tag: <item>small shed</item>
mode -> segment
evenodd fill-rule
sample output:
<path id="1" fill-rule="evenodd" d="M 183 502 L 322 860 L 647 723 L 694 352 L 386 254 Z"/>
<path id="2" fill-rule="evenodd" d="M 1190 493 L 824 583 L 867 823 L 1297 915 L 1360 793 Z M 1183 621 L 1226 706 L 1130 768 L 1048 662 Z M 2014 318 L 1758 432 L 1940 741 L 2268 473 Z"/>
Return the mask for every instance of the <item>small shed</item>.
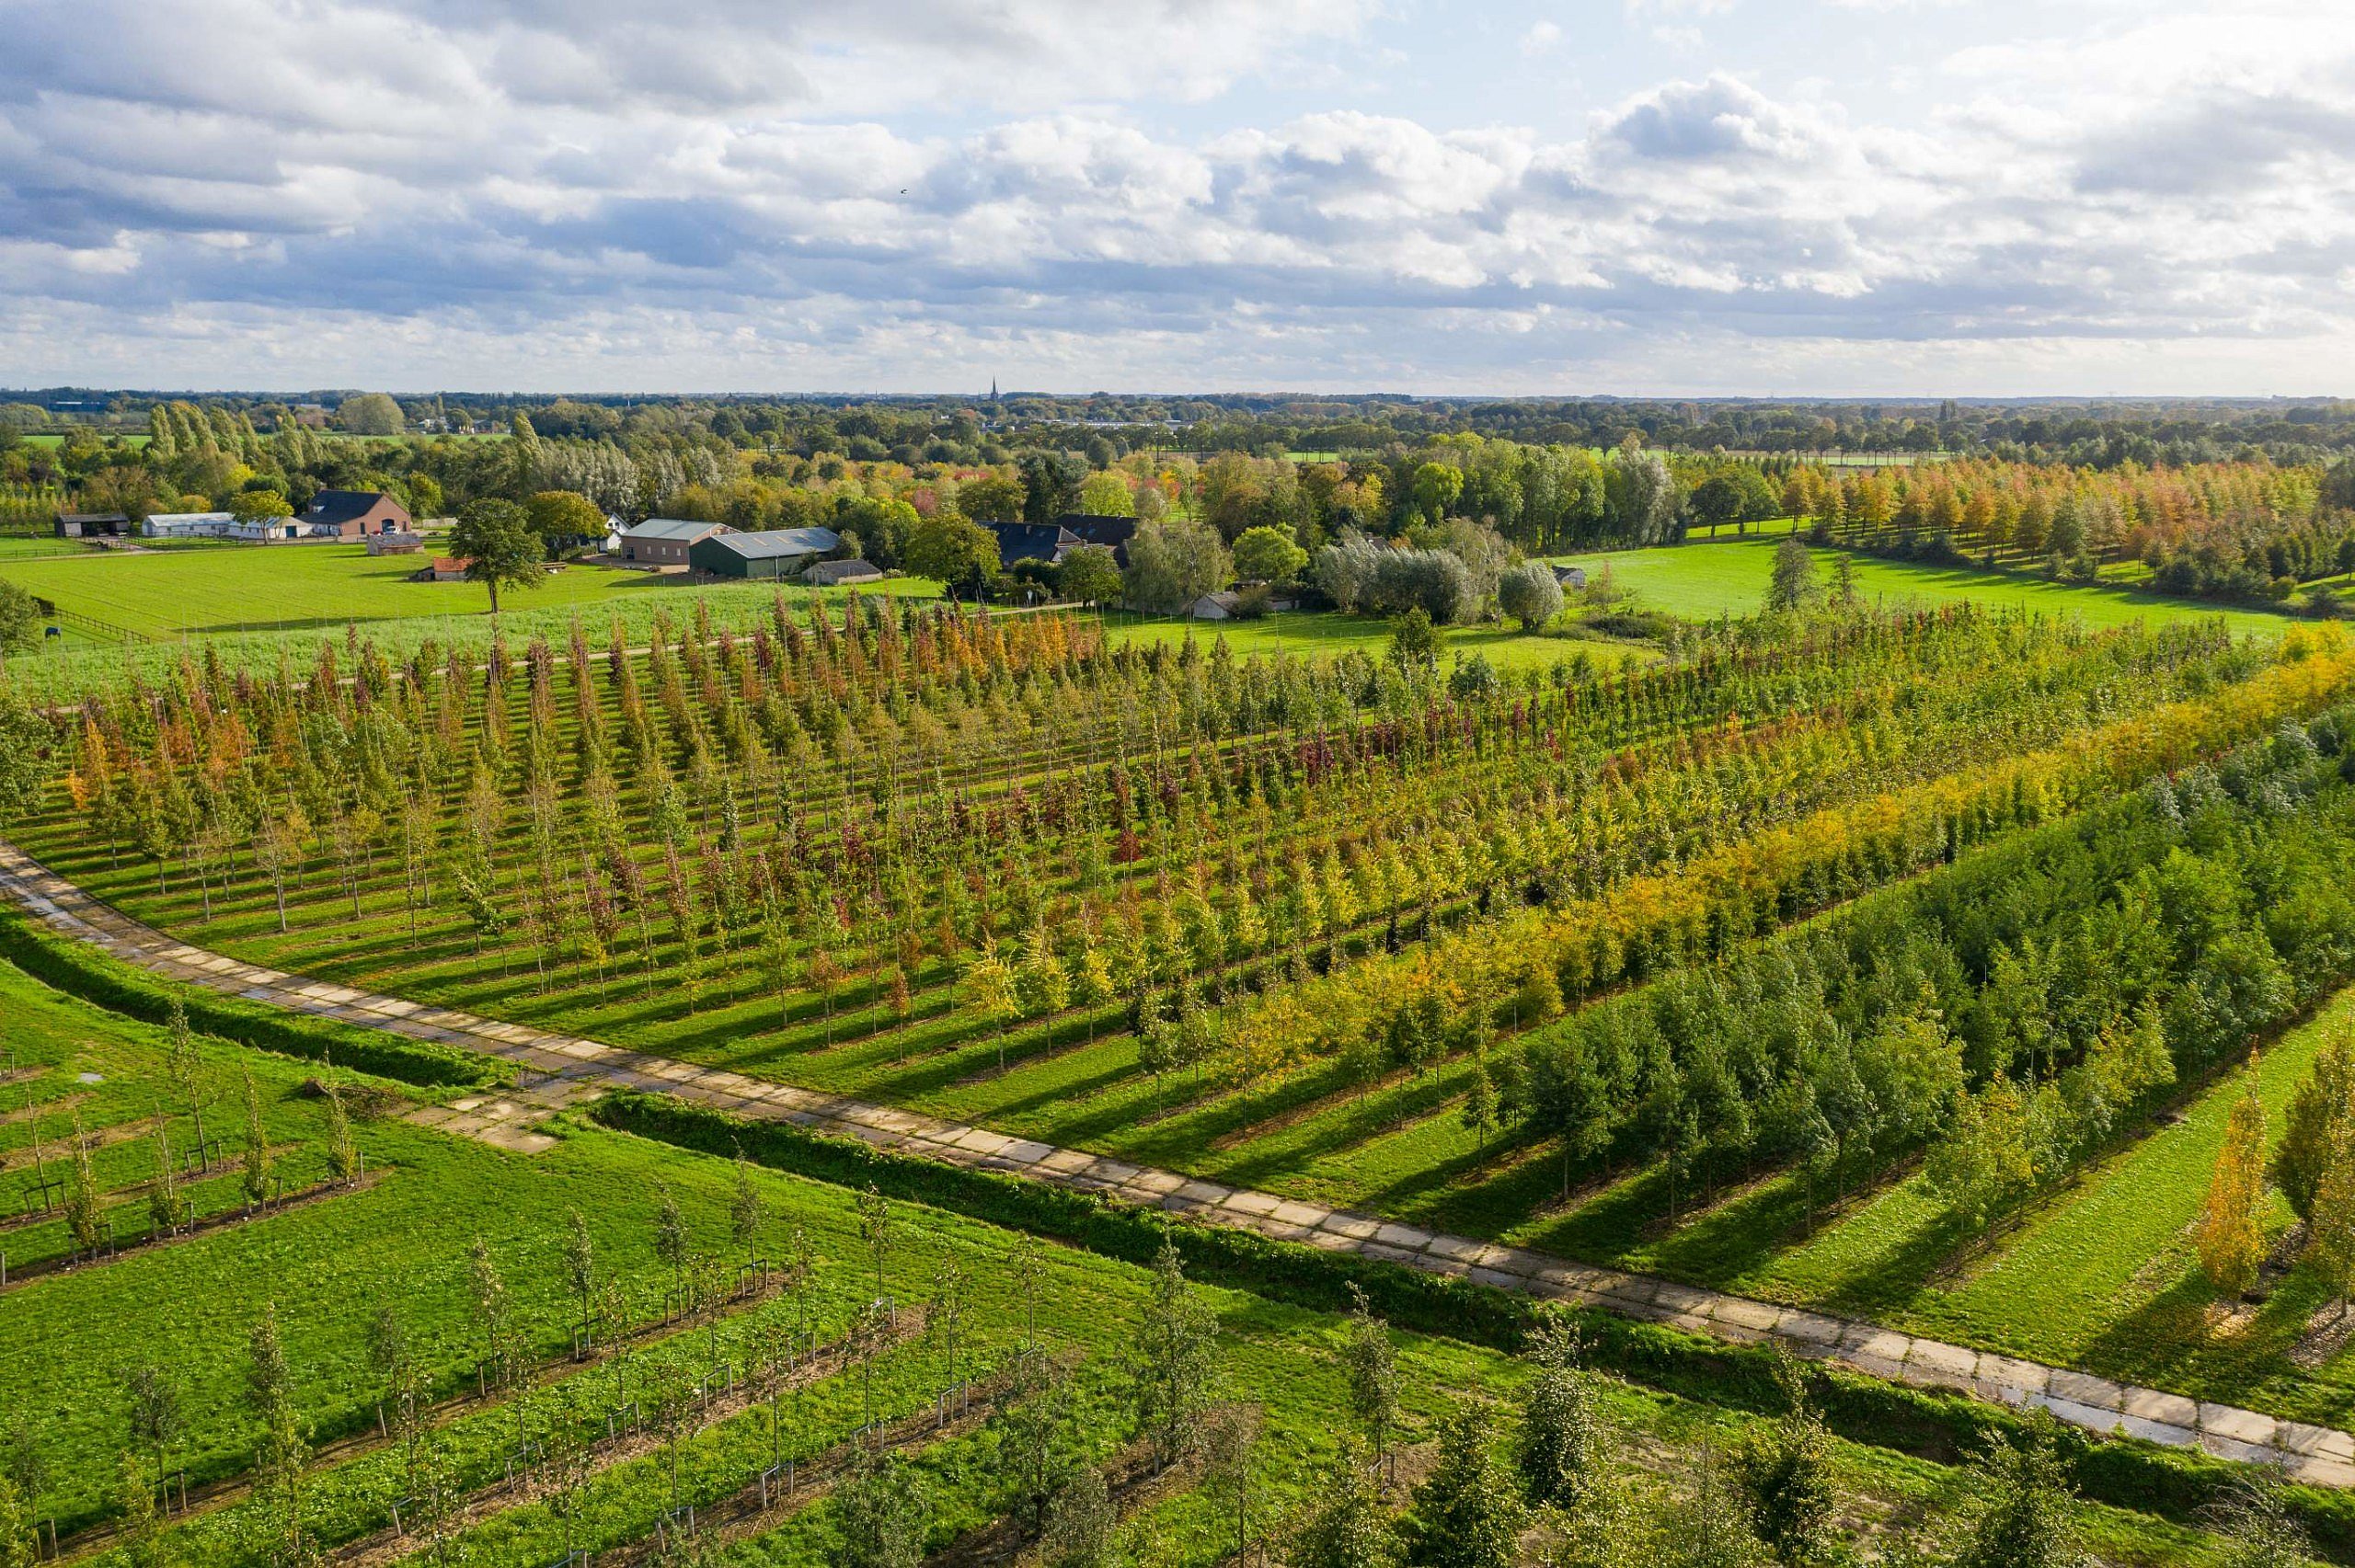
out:
<path id="1" fill-rule="evenodd" d="M 421 535 L 415 532 L 396 532 L 369 535 L 365 542 L 365 553 L 372 556 L 419 553 L 423 541 Z"/>
<path id="2" fill-rule="evenodd" d="M 1191 618 L 1214 621 L 1234 619 L 1240 601 L 1238 595 L 1232 591 L 1219 591 L 1201 596 L 1189 606 L 1187 612 Z"/>
<path id="3" fill-rule="evenodd" d="M 456 582 L 465 580 L 471 563 L 469 558 L 459 557 L 455 558 L 436 555 L 429 564 L 411 574 L 411 580 L 425 582 Z"/>
<path id="4" fill-rule="evenodd" d="M 767 580 L 796 577 L 808 566 L 841 548 L 841 538 L 832 530 L 815 526 L 751 532 L 718 532 L 696 541 L 688 548 L 688 564 L 695 569 L 714 576 Z"/>
<path id="5" fill-rule="evenodd" d="M 1577 566 L 1557 566 L 1554 570 L 1558 585 L 1568 589 L 1583 589 L 1587 585 L 1587 574 L 1584 567 Z"/>
<path id="6" fill-rule="evenodd" d="M 857 558 L 818 562 L 802 572 L 802 580 L 807 584 L 824 587 L 856 585 L 882 581 L 885 575 L 870 562 Z"/>

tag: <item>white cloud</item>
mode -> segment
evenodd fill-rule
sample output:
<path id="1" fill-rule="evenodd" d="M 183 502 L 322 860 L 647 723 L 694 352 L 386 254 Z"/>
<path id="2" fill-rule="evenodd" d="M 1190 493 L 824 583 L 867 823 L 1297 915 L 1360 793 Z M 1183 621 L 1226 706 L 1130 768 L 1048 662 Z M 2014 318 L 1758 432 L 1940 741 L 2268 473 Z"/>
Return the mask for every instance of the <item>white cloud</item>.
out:
<path id="1" fill-rule="evenodd" d="M 1078 0 L 774 7 L 732 0 L 675 27 L 620 0 L 286 9 L 252 0 L 176 6 L 102 49 L 98 25 L 46 0 L 23 0 L 19 45 L 0 60 L 0 355 L 18 381 L 337 381 L 569 385 L 927 386 L 1025 367 L 1034 384 L 1547 385 L 1615 368 L 1630 390 L 1717 368 L 1720 386 L 1786 390 L 1845 365 L 1844 388 L 1890 372 L 2085 374 L 2141 360 L 2165 372 L 2289 364 L 2284 341 L 2355 337 L 2355 26 L 2265 7 L 2234 18 L 2105 17 L 2081 33 L 1972 45 L 1942 63 L 1943 92 L 1898 122 L 1851 114 L 1819 78 L 1779 91 L 1729 71 L 1659 83 L 1552 133 L 1508 124 L 1451 129 L 1345 107 L 1189 135 L 1155 124 L 1144 108 L 1289 66 L 1369 15 L 1358 0 L 1155 0 L 1119 17 Z M 908 82 L 953 82 L 977 111 L 972 127 L 907 104 Z M 1708 16 L 1725 0 L 1681 0 L 1646 15 Z"/>

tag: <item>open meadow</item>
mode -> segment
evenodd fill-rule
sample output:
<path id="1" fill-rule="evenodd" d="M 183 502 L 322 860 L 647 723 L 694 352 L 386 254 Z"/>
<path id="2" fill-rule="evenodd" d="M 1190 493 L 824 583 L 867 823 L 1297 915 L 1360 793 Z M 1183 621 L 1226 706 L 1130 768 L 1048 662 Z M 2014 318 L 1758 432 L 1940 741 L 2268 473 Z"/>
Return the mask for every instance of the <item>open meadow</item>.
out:
<path id="1" fill-rule="evenodd" d="M 2289 617 L 2269 612 L 2205 603 L 2122 586 L 2051 581 L 2028 574 L 1880 559 L 1825 546 L 1810 550 L 1821 577 L 1828 581 L 1837 560 L 1847 560 L 1857 592 L 1866 601 L 1890 609 L 1962 603 L 2075 618 L 2092 628 L 2213 618 L 2241 634 L 2278 637 Z M 1683 545 L 1557 557 L 1594 575 L 1607 567 L 1616 586 L 1635 592 L 1639 607 L 1693 619 L 1753 614 L 1764 600 L 1780 532 L 1769 532 L 1745 538 L 1696 539 Z"/>

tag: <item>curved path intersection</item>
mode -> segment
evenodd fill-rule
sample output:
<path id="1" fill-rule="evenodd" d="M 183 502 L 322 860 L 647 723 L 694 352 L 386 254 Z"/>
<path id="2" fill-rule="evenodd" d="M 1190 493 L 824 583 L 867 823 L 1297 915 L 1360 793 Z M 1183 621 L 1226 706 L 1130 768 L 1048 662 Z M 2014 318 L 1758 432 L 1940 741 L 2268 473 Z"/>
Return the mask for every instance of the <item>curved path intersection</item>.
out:
<path id="1" fill-rule="evenodd" d="M 1781 1341 L 1796 1353 L 1908 1385 L 1958 1391 L 2017 1406 L 2041 1407 L 2072 1425 L 2280 1467 L 2292 1480 L 2355 1488 L 2355 1440 L 2348 1433 L 1925 1338 L 1878 1326 L 1427 1230 L 1014 1138 L 967 1126 L 270 970 L 181 943 L 117 911 L 0 841 L 0 890 L 58 932 L 163 976 L 301 1013 L 465 1048 L 516 1064 L 523 1085 L 507 1095 L 464 1098 L 419 1111 L 414 1120 L 529 1155 L 554 1141 L 532 1127 L 550 1116 L 618 1088 L 669 1093 L 752 1117 L 777 1119 L 948 1163 L 1003 1171 L 1320 1248 L 1345 1252 L 1737 1341 Z"/>

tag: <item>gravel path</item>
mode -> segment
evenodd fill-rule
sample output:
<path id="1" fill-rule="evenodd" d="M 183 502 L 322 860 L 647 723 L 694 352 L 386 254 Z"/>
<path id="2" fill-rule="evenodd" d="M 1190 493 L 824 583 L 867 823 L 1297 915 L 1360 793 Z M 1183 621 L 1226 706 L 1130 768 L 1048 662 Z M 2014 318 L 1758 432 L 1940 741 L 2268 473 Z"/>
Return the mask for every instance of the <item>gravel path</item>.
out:
<path id="1" fill-rule="evenodd" d="M 534 1124 L 618 1087 L 669 1093 L 745 1116 L 779 1119 L 950 1163 L 1008 1172 L 1328 1250 L 1344 1251 L 1736 1341 L 1780 1340 L 1796 1353 L 1908 1385 L 1958 1391 L 2017 1406 L 2041 1406 L 2064 1422 L 2238 1460 L 2280 1463 L 2291 1479 L 2355 1488 L 2355 1439 L 2347 1433 L 1901 1333 L 1876 1325 L 1603 1268 L 1020 1139 L 971 1127 L 274 971 L 189 945 L 122 915 L 0 841 L 0 889 L 58 931 L 161 975 L 287 1009 L 477 1051 L 516 1064 L 523 1080 L 509 1094 L 463 1098 L 419 1112 L 414 1120 L 529 1155 L 553 1143 Z"/>

